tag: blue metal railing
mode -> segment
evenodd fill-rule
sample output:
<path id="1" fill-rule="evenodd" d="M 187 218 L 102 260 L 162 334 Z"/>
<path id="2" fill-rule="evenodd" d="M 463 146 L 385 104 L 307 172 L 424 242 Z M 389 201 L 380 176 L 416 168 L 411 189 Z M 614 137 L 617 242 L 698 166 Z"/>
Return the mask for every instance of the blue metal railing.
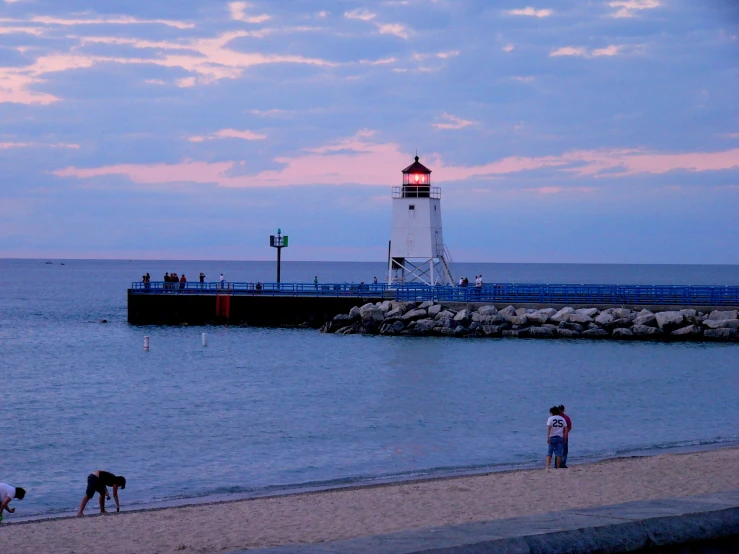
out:
<path id="1" fill-rule="evenodd" d="M 739 306 L 739 286 L 700 286 L 654 285 L 532 284 L 488 284 L 481 287 L 449 287 L 405 286 L 396 290 L 396 299 L 402 301 L 475 302 L 554 305 L 559 304 L 600 305 L 665 305 L 688 306 Z"/>
<path id="2" fill-rule="evenodd" d="M 213 295 L 220 294 L 243 295 L 361 297 L 395 299 L 401 301 L 471 302 L 554 305 L 561 304 L 596 305 L 664 305 L 687 306 L 739 306 L 739 286 L 625 285 L 561 284 L 487 284 L 482 287 L 460 287 L 416 285 L 402 285 L 338 283 L 273 283 L 219 282 L 201 283 L 197 282 L 177 283 L 152 282 L 148 283 L 136 282 L 131 285 L 132 294 L 182 294 Z"/>
<path id="3" fill-rule="evenodd" d="M 222 294 L 239 295 L 298 296 L 343 296 L 395 298 L 397 290 L 389 288 L 387 284 L 323 283 L 316 284 L 310 283 L 277 283 L 215 282 L 201 283 L 197 282 L 175 283 L 167 283 L 158 281 L 149 283 L 137 282 L 132 283 L 130 291 L 134 294 L 173 294 L 196 295 L 215 295 Z"/>

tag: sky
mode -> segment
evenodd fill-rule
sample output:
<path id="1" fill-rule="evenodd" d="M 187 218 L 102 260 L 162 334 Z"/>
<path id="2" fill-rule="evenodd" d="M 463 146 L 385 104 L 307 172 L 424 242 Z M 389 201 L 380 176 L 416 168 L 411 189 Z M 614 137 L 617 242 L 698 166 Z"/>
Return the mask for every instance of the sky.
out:
<path id="1" fill-rule="evenodd" d="M 416 155 L 432 170 L 432 185 L 441 187 L 444 238 L 455 262 L 739 264 L 739 3 L 732 0 L 407 0 L 367 1 L 71 0 L 0 0 L 0 258 L 210 259 L 237 260 L 274 259 L 268 236 L 280 228 L 291 238 L 283 260 L 385 261 L 391 225 L 391 187 L 401 184 L 401 171 Z"/>

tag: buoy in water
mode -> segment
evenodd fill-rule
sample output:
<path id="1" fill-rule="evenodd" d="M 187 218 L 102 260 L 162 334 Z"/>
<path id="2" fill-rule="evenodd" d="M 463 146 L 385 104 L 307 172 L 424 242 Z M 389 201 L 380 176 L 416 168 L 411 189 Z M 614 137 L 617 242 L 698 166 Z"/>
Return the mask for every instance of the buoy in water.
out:
<path id="1" fill-rule="evenodd" d="M 207 346 L 207 335 L 206 333 L 202 333 L 202 344 L 203 346 Z"/>
<path id="2" fill-rule="evenodd" d="M 149 350 L 149 338 L 148 336 L 144 336 L 144 350 L 147 351 Z"/>

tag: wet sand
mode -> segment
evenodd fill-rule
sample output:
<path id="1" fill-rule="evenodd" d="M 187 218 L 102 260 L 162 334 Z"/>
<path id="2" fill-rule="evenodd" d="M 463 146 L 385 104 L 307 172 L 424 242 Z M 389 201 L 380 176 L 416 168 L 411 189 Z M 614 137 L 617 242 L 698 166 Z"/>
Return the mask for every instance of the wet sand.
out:
<path id="1" fill-rule="evenodd" d="M 77 518 L 64 518 L 17 524 L 0 525 L 0 551 L 18 554 L 115 552 L 122 554 L 185 552 L 229 552 L 234 550 L 299 543 L 324 542 L 411 529 L 508 518 L 633 501 L 706 494 L 739 489 L 739 447 L 704 452 L 615 459 L 558 470 L 523 470 L 462 477 L 442 478 L 419 482 L 383 485 L 172 508 Z M 135 494 L 132 488 L 121 492 L 121 500 L 125 504 L 127 494 Z M 19 515 L 23 508 L 22 501 L 13 501 Z M 87 505 L 91 515 L 97 504 L 96 499 Z"/>

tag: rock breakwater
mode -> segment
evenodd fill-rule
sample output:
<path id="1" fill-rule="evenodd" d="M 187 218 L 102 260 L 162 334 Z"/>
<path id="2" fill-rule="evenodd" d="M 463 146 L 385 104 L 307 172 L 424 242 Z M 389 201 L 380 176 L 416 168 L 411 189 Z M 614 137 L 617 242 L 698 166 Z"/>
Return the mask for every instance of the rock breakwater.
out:
<path id="1" fill-rule="evenodd" d="M 357 334 L 470 337 L 565 338 L 615 339 L 739 341 L 739 320 L 737 310 L 702 312 L 691 309 L 655 312 L 625 308 L 611 308 L 607 309 L 566 307 L 558 310 L 553 308 L 537 309 L 510 306 L 500 309 L 492 305 L 472 306 L 456 309 L 434 302 L 407 302 L 386 301 L 353 307 L 348 314 L 339 314 L 321 328 L 322 332 L 340 334 Z"/>

